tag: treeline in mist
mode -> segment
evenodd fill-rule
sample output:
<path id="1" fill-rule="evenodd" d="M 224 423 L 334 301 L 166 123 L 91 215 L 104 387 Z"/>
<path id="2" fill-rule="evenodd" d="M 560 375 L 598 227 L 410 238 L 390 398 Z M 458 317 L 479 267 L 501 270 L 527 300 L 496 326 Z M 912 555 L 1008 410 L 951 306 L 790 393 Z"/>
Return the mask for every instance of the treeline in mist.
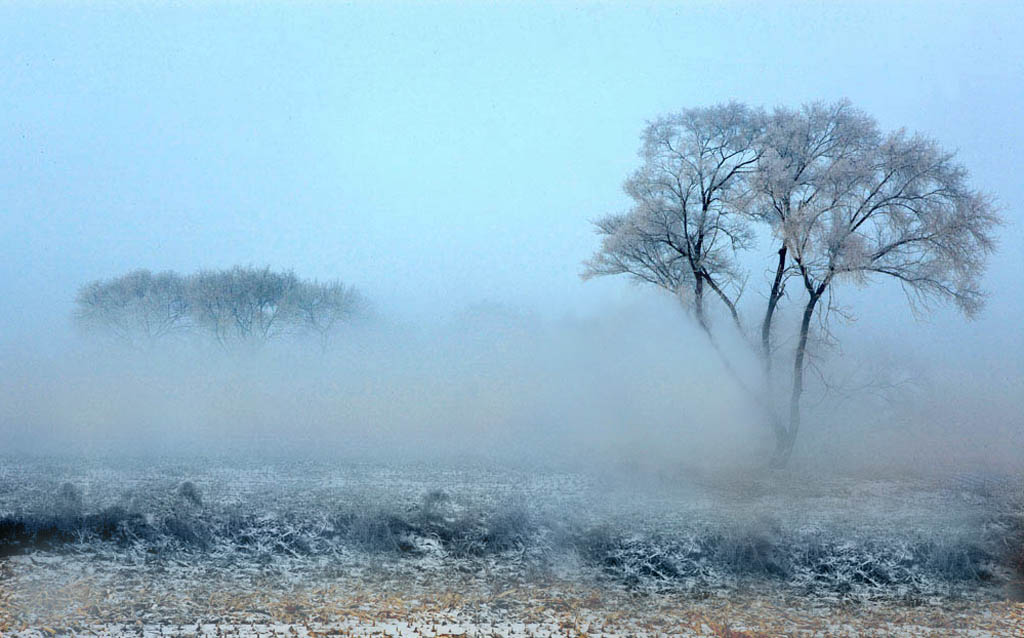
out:
<path id="1" fill-rule="evenodd" d="M 75 320 L 87 331 L 110 336 L 132 345 L 147 344 L 171 335 L 204 334 L 223 345 L 234 343 L 262 343 L 285 334 L 313 336 L 324 346 L 339 327 L 359 313 L 363 306 L 362 297 L 354 288 L 336 280 L 323 282 L 299 279 L 292 271 L 274 271 L 269 268 L 235 267 L 223 270 L 203 270 L 188 276 L 169 271 L 155 273 L 142 269 L 109 279 L 93 281 L 80 288 L 76 298 Z"/>

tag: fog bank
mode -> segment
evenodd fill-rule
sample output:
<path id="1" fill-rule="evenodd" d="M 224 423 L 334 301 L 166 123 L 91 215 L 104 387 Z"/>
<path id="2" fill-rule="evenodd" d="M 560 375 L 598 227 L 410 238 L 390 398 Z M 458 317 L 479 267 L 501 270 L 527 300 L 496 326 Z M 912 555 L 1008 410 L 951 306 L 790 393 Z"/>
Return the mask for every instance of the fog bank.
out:
<path id="1" fill-rule="evenodd" d="M 772 442 L 765 420 L 724 370 L 716 353 L 673 300 L 651 294 L 588 318 L 548 319 L 496 305 L 477 305 L 446 322 L 401 324 L 380 317 L 344 329 L 325 352 L 309 342 L 286 339 L 257 348 L 225 348 L 201 341 L 163 341 L 140 351 L 82 338 L 59 344 L 8 344 L 0 359 L 0 434 L 8 451 L 22 454 L 239 456 L 245 455 L 533 463 L 596 468 L 625 468 L 670 473 L 684 469 L 761 469 Z M 965 378 L 961 370 L 903 356 L 898 345 L 852 339 L 817 365 L 834 388 L 814 387 L 795 461 L 797 466 L 846 470 L 1012 468 L 1022 450 L 1018 379 Z"/>

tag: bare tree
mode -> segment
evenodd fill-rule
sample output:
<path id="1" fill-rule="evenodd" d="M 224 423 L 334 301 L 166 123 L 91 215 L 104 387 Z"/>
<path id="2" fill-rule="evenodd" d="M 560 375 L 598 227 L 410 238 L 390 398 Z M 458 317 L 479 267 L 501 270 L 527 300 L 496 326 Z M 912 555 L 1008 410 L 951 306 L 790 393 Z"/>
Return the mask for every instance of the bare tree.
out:
<path id="1" fill-rule="evenodd" d="M 679 297 L 690 308 L 699 325 L 717 347 L 704 300 L 708 292 L 725 306 L 737 328 L 743 329 L 736 305 L 742 292 L 745 277 L 736 266 L 735 253 L 750 246 L 752 239 L 748 210 L 751 193 L 746 176 L 757 166 L 760 150 L 757 144 L 764 126 L 764 112 L 733 103 L 711 107 L 690 109 L 655 120 L 645 128 L 640 154 L 644 164 L 623 185 L 633 204 L 627 213 L 608 216 L 596 222 L 597 231 L 603 236 L 601 248 L 585 265 L 584 278 L 627 273 L 637 281 L 654 284 Z"/>
<path id="2" fill-rule="evenodd" d="M 358 309 L 360 298 L 356 291 L 336 281 L 325 283 L 300 281 L 291 271 L 276 272 L 267 268 L 235 267 L 228 270 L 207 270 L 185 277 L 169 272 L 152 275 L 149 271 L 139 270 L 111 280 L 93 282 L 81 287 L 76 299 L 76 318 L 84 327 L 109 333 L 128 343 L 149 342 L 173 332 L 196 329 L 208 332 L 216 341 L 225 346 L 242 343 L 261 344 L 286 333 L 316 333 L 323 348 L 339 324 L 350 319 Z"/>
<path id="3" fill-rule="evenodd" d="M 233 322 L 231 309 L 233 302 L 226 293 L 228 288 L 223 284 L 223 274 L 216 271 L 201 271 L 189 277 L 188 282 L 188 292 L 190 300 L 190 309 L 193 320 L 196 326 L 209 332 L 217 342 L 226 346 L 232 333 Z"/>
<path id="4" fill-rule="evenodd" d="M 761 150 L 759 162 L 751 181 L 760 196 L 755 205 L 755 214 L 770 225 L 778 247 L 778 258 L 761 325 L 761 350 L 766 372 L 770 373 L 773 353 L 772 332 L 775 313 L 784 294 L 787 280 L 797 272 L 792 267 L 790 243 L 787 239 L 797 227 L 815 216 L 816 212 L 834 205 L 829 198 L 835 194 L 826 188 L 831 181 L 841 178 L 850 167 L 845 161 L 859 148 L 870 147 L 877 144 L 878 133 L 873 122 L 852 108 L 847 101 L 828 105 L 817 103 L 807 105 L 798 110 L 779 108 L 774 112 L 759 143 Z"/>
<path id="5" fill-rule="evenodd" d="M 778 109 L 769 116 L 736 104 L 691 110 L 653 122 L 645 130 L 641 152 L 643 165 L 624 185 L 634 204 L 626 214 L 608 216 L 595 224 L 603 242 L 596 255 L 585 264 L 584 278 L 622 273 L 680 295 L 689 303 L 699 326 L 715 345 L 715 333 L 704 309 L 705 285 L 725 305 L 736 327 L 745 331 L 738 304 L 746 274 L 739 269 L 737 254 L 750 248 L 755 223 L 767 224 L 776 243 L 757 349 L 763 361 L 763 383 L 749 388 L 726 361 L 727 368 L 767 415 L 777 440 L 772 465 L 786 465 L 800 428 L 800 408 L 812 321 L 817 316 L 824 327 L 834 310 L 831 284 L 845 280 L 864 285 L 876 275 L 898 279 L 914 303 L 950 299 L 970 318 L 983 302 L 979 278 L 994 246 L 993 231 L 1000 221 L 988 197 L 968 187 L 966 171 L 932 141 L 900 132 L 882 136 L 874 120 L 844 101 L 833 104 L 814 103 L 797 110 Z M 777 414 L 772 391 L 783 377 L 772 371 L 774 318 L 790 280 L 797 279 L 806 291 L 789 380 L 788 419 Z"/>
<path id="6" fill-rule="evenodd" d="M 833 104 L 812 103 L 797 110 L 777 108 L 770 118 L 759 144 L 761 150 L 758 165 L 751 177 L 751 183 L 760 196 L 754 202 L 754 215 L 769 225 L 777 246 L 774 273 L 761 320 L 760 347 L 764 375 L 762 389 L 767 395 L 766 404 L 776 443 L 773 465 L 783 465 L 788 459 L 796 434 L 792 427 L 791 415 L 789 425 L 777 411 L 774 396 L 785 376 L 773 374 L 772 363 L 775 355 L 773 341 L 774 319 L 790 278 L 799 274 L 793 259 L 792 236 L 818 215 L 836 205 L 835 192 L 829 185 L 848 177 L 852 167 L 849 160 L 857 151 L 877 145 L 879 135 L 873 122 L 844 101 Z"/>
<path id="7" fill-rule="evenodd" d="M 289 302 L 293 309 L 294 320 L 300 329 L 308 331 L 317 335 L 322 350 L 326 349 L 331 334 L 343 323 L 350 320 L 361 304 L 360 294 L 353 288 L 335 280 L 327 282 L 300 282 L 292 291 L 292 297 Z"/>
<path id="8" fill-rule="evenodd" d="M 932 140 L 900 131 L 882 136 L 872 119 L 842 103 L 828 107 L 813 104 L 796 119 L 785 113 L 785 118 L 799 123 L 780 126 L 791 133 L 767 139 L 765 158 L 780 158 L 779 162 L 766 162 L 765 191 L 777 216 L 772 221 L 806 294 L 793 362 L 787 433 L 776 443 L 775 464 L 786 464 L 800 427 L 800 401 L 803 393 L 808 339 L 815 312 L 826 322 L 834 307 L 830 293 L 834 283 L 846 281 L 863 286 L 879 275 L 896 279 L 917 308 L 933 300 L 952 301 L 968 318 L 976 315 L 984 299 L 980 281 L 987 258 L 994 249 L 993 231 L 1001 223 L 989 197 L 969 187 L 966 170 Z M 816 165 L 795 180 L 789 179 L 804 162 L 791 158 L 813 156 Z M 801 140 L 803 146 L 788 159 L 783 156 L 794 148 L 793 139 Z M 779 182 L 798 185 L 787 192 L 776 186 Z M 817 140 L 829 140 L 820 154 Z M 824 315 L 820 309 L 823 299 L 826 303 Z"/>
<path id="9" fill-rule="evenodd" d="M 188 321 L 189 302 L 184 281 L 173 272 L 164 272 L 154 275 L 149 270 L 140 269 L 109 280 L 92 282 L 81 288 L 76 297 L 76 320 L 83 326 L 108 332 L 124 342 L 136 345 L 150 344 L 161 338 L 186 328 Z"/>
<path id="10" fill-rule="evenodd" d="M 299 282 L 293 272 L 275 272 L 266 267 L 261 269 L 237 266 L 225 271 L 202 271 L 191 278 L 189 287 L 197 324 L 207 327 L 219 342 L 237 341 L 255 343 L 262 343 L 284 331 L 293 308 L 290 303 Z"/>

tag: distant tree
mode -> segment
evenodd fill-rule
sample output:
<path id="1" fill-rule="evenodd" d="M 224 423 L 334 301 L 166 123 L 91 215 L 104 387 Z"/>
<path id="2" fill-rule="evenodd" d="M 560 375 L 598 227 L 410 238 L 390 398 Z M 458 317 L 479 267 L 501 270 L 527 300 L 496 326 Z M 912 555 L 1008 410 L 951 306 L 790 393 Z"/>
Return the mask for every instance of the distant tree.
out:
<path id="1" fill-rule="evenodd" d="M 235 267 L 230 269 L 201 271 L 188 277 L 169 272 L 152 275 L 149 271 L 139 270 L 113 279 L 88 283 L 80 289 L 76 299 L 76 318 L 81 325 L 92 330 L 109 334 L 130 344 L 148 343 L 174 332 L 197 331 L 205 332 L 223 345 L 246 343 L 259 344 L 288 333 L 315 334 L 323 349 L 333 333 L 342 322 L 350 320 L 359 309 L 360 297 L 354 289 L 336 281 L 324 283 L 301 281 L 290 271 L 276 272 L 267 268 Z"/>
<path id="2" fill-rule="evenodd" d="M 172 272 L 163 272 L 155 275 L 147 270 L 137 270 L 109 280 L 92 282 L 81 288 L 76 298 L 76 320 L 85 327 L 106 332 L 124 341 L 135 344 L 148 343 L 186 328 L 189 315 L 189 301 L 185 284 L 181 277 Z"/>
<path id="3" fill-rule="evenodd" d="M 220 345 L 226 345 L 233 333 L 234 322 L 232 315 L 232 307 L 236 304 L 230 297 L 230 286 L 226 284 L 228 277 L 221 271 L 202 271 L 189 277 L 187 283 L 191 317 L 196 327 L 207 331 Z"/>
<path id="4" fill-rule="evenodd" d="M 931 300 L 950 300 L 970 318 L 980 309 L 984 296 L 979 283 L 987 258 L 994 248 L 994 230 L 1001 223 L 989 197 L 969 187 L 966 170 L 932 140 L 899 132 L 882 135 L 873 119 L 844 102 L 829 105 L 816 103 L 798 110 L 778 109 L 769 116 L 734 104 L 706 109 L 693 109 L 653 122 L 644 132 L 641 155 L 645 164 L 624 186 L 635 204 L 628 213 L 604 218 L 595 224 L 603 242 L 596 256 L 585 264 L 584 277 L 622 273 L 671 291 L 687 303 L 703 331 L 715 343 L 715 333 L 703 307 L 703 281 L 725 305 L 736 327 L 748 334 L 736 305 L 746 276 L 738 267 L 738 253 L 749 249 L 758 224 L 767 224 L 778 247 L 761 317 L 757 350 L 763 361 L 763 381 L 750 388 L 724 359 L 738 382 L 765 411 L 777 439 L 772 465 L 786 465 L 800 428 L 808 340 L 816 316 L 823 331 L 836 310 L 831 293 L 834 284 L 846 281 L 865 286 L 876 276 L 892 277 L 902 285 L 916 309 Z M 774 320 L 789 281 L 796 278 L 805 293 L 792 361 L 786 417 L 777 414 L 775 396 L 779 375 L 772 370 Z"/>
<path id="5" fill-rule="evenodd" d="M 293 321 L 299 329 L 316 335 L 320 343 L 321 349 L 325 349 L 333 332 L 344 323 L 349 321 L 358 311 L 361 305 L 361 297 L 355 289 L 335 280 L 327 282 L 301 282 L 291 290 L 291 303 Z"/>
<path id="6" fill-rule="evenodd" d="M 225 271 L 201 271 L 189 279 L 189 296 L 192 301 L 193 318 L 197 324 L 206 328 L 220 343 L 235 341 L 260 343 L 280 334 L 287 328 L 289 319 L 294 310 L 291 304 L 294 290 L 299 286 L 299 281 L 293 272 L 274 272 L 267 268 L 260 269 L 237 266 Z"/>

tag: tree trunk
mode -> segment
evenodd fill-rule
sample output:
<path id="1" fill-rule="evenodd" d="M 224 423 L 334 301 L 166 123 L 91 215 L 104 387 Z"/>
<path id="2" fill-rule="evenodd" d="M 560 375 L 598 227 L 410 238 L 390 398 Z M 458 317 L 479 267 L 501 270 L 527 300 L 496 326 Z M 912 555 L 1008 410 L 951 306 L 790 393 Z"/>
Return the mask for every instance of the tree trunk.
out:
<path id="1" fill-rule="evenodd" d="M 693 274 L 695 278 L 694 289 L 694 310 L 696 318 L 703 330 L 711 337 L 711 330 L 706 317 L 703 298 L 704 288 L 704 279 L 698 271 Z"/>
<path id="2" fill-rule="evenodd" d="M 766 375 L 770 374 L 771 364 L 771 330 L 774 313 L 782 294 L 782 279 L 784 274 L 787 254 L 787 248 L 785 244 L 778 250 L 779 260 L 774 280 L 769 297 L 766 312 L 762 324 L 761 336 L 762 342 L 762 354 Z"/>
<path id="3" fill-rule="evenodd" d="M 788 431 L 776 409 L 772 394 L 771 358 L 772 354 L 771 333 L 774 316 L 779 301 L 783 293 L 782 283 L 786 264 L 787 248 L 784 243 L 778 251 L 779 259 L 765 314 L 761 325 L 761 353 L 763 369 L 763 403 L 766 416 L 776 440 L 776 449 L 773 455 L 772 466 L 774 467 L 777 459 L 783 460 L 788 458 L 787 448 L 791 448 L 791 444 L 788 440 Z"/>
<path id="4" fill-rule="evenodd" d="M 803 392 L 803 384 L 806 349 L 810 324 L 814 311 L 823 291 L 824 285 L 810 292 L 810 296 L 805 307 L 802 319 L 800 333 L 794 360 L 788 427 L 776 430 L 776 448 L 770 465 L 775 468 L 781 468 L 786 466 L 791 456 L 795 442 L 801 423 L 800 403 Z"/>

